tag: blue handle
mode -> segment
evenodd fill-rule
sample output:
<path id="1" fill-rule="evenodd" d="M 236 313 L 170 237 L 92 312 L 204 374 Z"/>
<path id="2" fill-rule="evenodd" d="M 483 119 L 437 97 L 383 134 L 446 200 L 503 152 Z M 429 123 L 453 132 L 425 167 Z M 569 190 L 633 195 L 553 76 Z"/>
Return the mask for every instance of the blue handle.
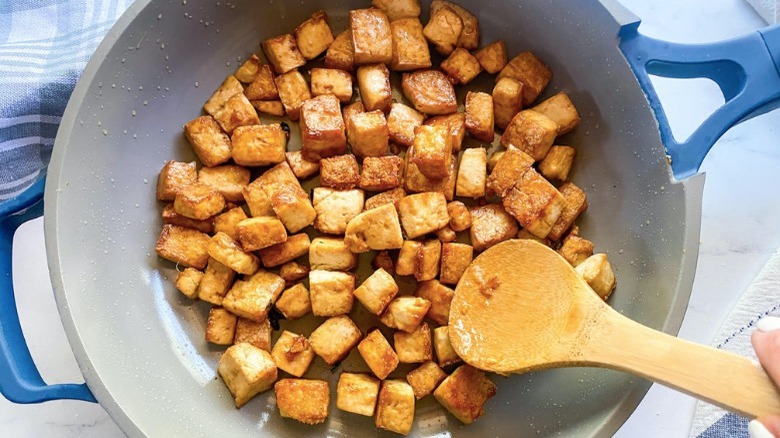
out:
<path id="1" fill-rule="evenodd" d="M 15 198 L 0 203 L 0 274 L 3 280 L 0 284 L 0 392 L 9 400 L 16 403 L 35 403 L 59 399 L 71 399 L 97 402 L 85 384 L 62 384 L 48 385 L 44 382 L 33 361 L 22 332 L 16 307 L 12 281 L 12 253 L 13 237 L 16 230 L 22 223 L 41 216 L 43 212 L 43 205 L 42 201 L 45 177 L 43 175 L 29 188 Z"/>
<path id="2" fill-rule="evenodd" d="M 620 47 L 645 93 L 658 121 L 661 136 L 671 161 L 672 170 L 676 179 L 683 179 L 696 174 L 707 153 L 715 142 L 733 125 L 776 108 L 780 102 L 780 27 L 775 26 L 738 38 L 718 43 L 689 45 L 666 42 L 647 37 L 638 32 L 639 21 L 622 26 L 620 33 Z M 650 74 L 669 78 L 708 78 L 717 83 L 723 93 L 726 103 L 705 120 L 686 141 L 680 142 L 673 137 L 667 118 L 649 77 Z"/>

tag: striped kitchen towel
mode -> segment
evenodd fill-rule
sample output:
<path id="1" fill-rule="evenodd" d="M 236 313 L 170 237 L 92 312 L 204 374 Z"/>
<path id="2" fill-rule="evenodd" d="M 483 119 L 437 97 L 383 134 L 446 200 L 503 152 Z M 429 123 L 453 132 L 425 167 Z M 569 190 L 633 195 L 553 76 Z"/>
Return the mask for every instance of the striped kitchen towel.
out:
<path id="1" fill-rule="evenodd" d="M 11 198 L 32 184 L 48 164 L 59 123 L 72 90 L 89 58 L 106 33 L 133 0 L 0 0 L 0 200 Z"/>

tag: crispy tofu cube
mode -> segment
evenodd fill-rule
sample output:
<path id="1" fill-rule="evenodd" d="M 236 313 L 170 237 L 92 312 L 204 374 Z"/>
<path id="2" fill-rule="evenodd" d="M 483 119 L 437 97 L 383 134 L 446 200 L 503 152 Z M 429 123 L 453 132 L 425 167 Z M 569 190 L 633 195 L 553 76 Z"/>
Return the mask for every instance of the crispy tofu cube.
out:
<path id="1" fill-rule="evenodd" d="M 305 59 L 310 60 L 315 58 L 327 50 L 334 39 L 328 23 L 326 11 L 321 10 L 312 14 L 310 18 L 296 28 L 294 32 L 296 42 L 298 49 Z"/>
<path id="2" fill-rule="evenodd" d="M 560 186 L 558 190 L 564 198 L 564 205 L 560 215 L 547 237 L 552 240 L 559 240 L 562 236 L 571 226 L 579 215 L 583 213 L 587 208 L 587 202 L 585 193 L 578 187 L 572 183 L 568 182 Z"/>
<path id="3" fill-rule="evenodd" d="M 436 235 L 439 240 L 443 243 L 450 242 L 457 240 L 457 234 L 452 228 L 449 224 L 436 231 Z"/>
<path id="4" fill-rule="evenodd" d="M 453 153 L 460 151 L 466 131 L 465 124 L 466 117 L 465 113 L 456 113 L 448 115 L 431 117 L 424 122 L 424 125 L 436 126 L 441 125 L 447 126 L 450 130 L 452 137 L 453 149 Z"/>
<path id="5" fill-rule="evenodd" d="M 594 245 L 591 241 L 570 233 L 563 241 L 562 245 L 557 252 L 573 266 L 577 266 L 593 255 Z"/>
<path id="6" fill-rule="evenodd" d="M 293 121 L 298 121 L 300 117 L 300 113 L 301 107 L 305 101 L 312 98 L 308 84 L 302 74 L 298 70 L 294 70 L 278 76 L 274 80 L 278 90 L 280 99 L 284 106 L 287 116 Z"/>
<path id="7" fill-rule="evenodd" d="M 355 156 L 351 154 L 346 154 L 322 159 L 320 165 L 321 183 L 323 187 L 341 190 L 350 190 L 359 184 L 359 167 Z"/>
<path id="8" fill-rule="evenodd" d="M 457 102 L 453 85 L 444 73 L 434 70 L 419 70 L 412 73 L 404 73 L 402 76 L 402 87 L 404 94 L 412 103 L 416 110 L 426 114 L 439 115 L 437 114 L 445 115 L 457 112 Z"/>
<path id="9" fill-rule="evenodd" d="M 177 278 L 175 283 L 178 290 L 187 297 L 191 299 L 197 298 L 198 294 L 198 286 L 204 274 L 202 271 L 189 267 L 183 270 L 178 272 Z"/>
<path id="10" fill-rule="evenodd" d="M 239 241 L 244 251 L 249 252 L 254 251 L 274 245 L 283 242 L 287 240 L 287 233 L 282 222 L 275 218 L 271 217 L 254 217 L 243 220 L 236 225 L 236 230 Z"/>
<path id="11" fill-rule="evenodd" d="M 563 181 L 567 180 L 576 153 L 575 149 L 569 146 L 552 146 L 546 156 L 539 164 L 539 170 L 547 179 L 557 179 Z"/>
<path id="12" fill-rule="evenodd" d="M 469 50 L 474 50 L 478 48 L 480 39 L 479 26 L 477 17 L 464 8 L 457 4 L 444 0 L 433 0 L 430 5 L 431 15 L 435 14 L 441 6 L 446 5 L 456 12 L 461 19 L 463 24 L 463 28 L 457 42 L 457 47 L 462 47 Z"/>
<path id="13" fill-rule="evenodd" d="M 419 297 L 405 296 L 400 296 L 392 300 L 379 320 L 388 327 L 398 329 L 412 334 L 421 324 L 431 305 L 430 301 Z"/>
<path id="14" fill-rule="evenodd" d="M 441 282 L 446 284 L 457 285 L 462 275 L 473 259 L 473 249 L 470 245 L 452 242 L 442 244 L 441 268 L 440 277 Z M 435 319 L 433 319 L 441 324 L 447 324 L 439 321 Z M 433 303 L 434 301 L 425 296 Z"/>
<path id="15" fill-rule="evenodd" d="M 400 187 L 403 181 L 403 158 L 394 155 L 379 157 L 366 157 L 363 161 L 363 165 L 360 177 L 359 186 L 363 189 L 371 191 L 384 191 Z"/>
<path id="16" fill-rule="evenodd" d="M 447 204 L 447 210 L 450 220 L 449 225 L 457 232 L 463 231 L 471 227 L 472 223 L 471 215 L 468 209 L 462 201 L 452 201 Z"/>
<path id="17" fill-rule="evenodd" d="M 376 428 L 388 430 L 405 435 L 409 433 L 413 424 L 415 408 L 415 399 L 414 392 L 411 386 L 405 382 L 400 380 L 385 380 L 382 385 L 379 393 L 375 421 Z"/>
<path id="18" fill-rule="evenodd" d="M 312 242 L 309 251 L 309 262 L 312 270 L 341 271 L 348 271 L 354 269 L 358 263 L 358 259 L 357 254 L 352 253 L 345 244 L 343 238 L 337 237 L 316 237 Z"/>
<path id="19" fill-rule="evenodd" d="M 491 143 L 494 139 L 494 107 L 492 95 L 486 93 L 469 91 L 467 94 L 465 108 L 465 125 L 466 129 L 472 137 L 478 140 Z"/>
<path id="20" fill-rule="evenodd" d="M 284 34 L 273 38 L 268 39 L 261 43 L 261 46 L 266 58 L 274 67 L 275 72 L 281 75 L 305 65 L 306 61 L 298 47 L 294 36 L 290 34 Z"/>
<path id="21" fill-rule="evenodd" d="M 533 53 L 527 51 L 521 53 L 507 63 L 496 78 L 497 81 L 504 77 L 509 77 L 515 79 L 523 84 L 523 106 L 527 106 L 535 101 L 550 81 L 552 77 L 552 73 L 548 66 L 536 57 Z"/>
<path id="22" fill-rule="evenodd" d="M 516 114 L 504 132 L 500 140 L 501 144 L 507 147 L 513 145 L 529 155 L 536 161 L 542 160 L 547 154 L 555 139 L 557 130 L 557 124 L 547 117 L 532 110 L 524 110 Z"/>
<path id="23" fill-rule="evenodd" d="M 309 236 L 305 233 L 293 235 L 288 235 L 287 241 L 258 251 L 258 254 L 264 266 L 268 268 L 278 266 L 291 261 L 307 253 L 310 246 L 310 241 Z"/>
<path id="24" fill-rule="evenodd" d="M 399 204 L 399 213 L 401 218 L 401 222 L 408 238 L 411 239 L 436 231 L 449 223 L 449 217 L 447 211 L 447 203 L 443 194 L 439 192 L 426 192 L 422 193 L 409 195 L 402 199 Z"/>
<path id="25" fill-rule="evenodd" d="M 262 63 L 260 59 L 257 55 L 253 54 L 236 70 L 234 75 L 239 81 L 246 84 L 250 83 L 254 80 L 257 75 L 259 70 Z"/>
<path id="26" fill-rule="evenodd" d="M 219 360 L 218 372 L 235 399 L 236 408 L 243 406 L 254 396 L 271 388 L 277 377 L 277 369 L 271 356 L 267 351 L 258 348 L 248 343 L 238 343 L 228 348 Z"/>
<path id="27" fill-rule="evenodd" d="M 357 80 L 361 98 L 366 111 L 384 110 L 389 106 L 392 101 L 392 91 L 389 79 L 390 77 L 389 71 L 383 63 L 363 65 L 357 68 Z"/>
<path id="28" fill-rule="evenodd" d="M 223 166 L 207 167 L 201 168 L 198 175 L 198 182 L 207 185 L 220 193 L 226 201 L 235 202 L 244 202 L 243 189 L 249 184 L 250 178 L 250 174 L 249 170 L 239 166 L 231 165 L 221 165 Z"/>
<path id="29" fill-rule="evenodd" d="M 215 117 L 215 114 L 223 107 L 224 107 L 229 98 L 237 94 L 243 93 L 243 87 L 237 78 L 233 75 L 229 75 L 212 95 L 204 105 L 204 110 L 209 114 Z"/>
<path id="30" fill-rule="evenodd" d="M 399 359 L 395 352 L 379 329 L 374 329 L 358 344 L 357 348 L 361 356 L 374 374 L 383 381 L 391 372 L 395 370 L 399 363 Z"/>
<path id="31" fill-rule="evenodd" d="M 200 160 L 205 166 L 215 166 L 230 160 L 231 156 L 231 143 L 230 139 L 221 129 L 219 125 L 213 117 L 206 115 L 194 119 L 186 123 L 184 127 L 184 133 L 193 150 Z"/>
<path id="32" fill-rule="evenodd" d="M 226 266 L 239 273 L 249 275 L 254 274 L 259 268 L 259 260 L 253 254 L 245 252 L 237 242 L 224 232 L 217 232 L 211 239 L 208 245 L 208 255 Z"/>
<path id="33" fill-rule="evenodd" d="M 384 114 L 379 110 L 354 114 L 349 119 L 347 131 L 349 143 L 352 147 L 352 152 L 356 155 L 362 158 L 369 157 L 379 157 L 387 155 L 389 150 L 389 131 Z"/>
<path id="34" fill-rule="evenodd" d="M 371 262 L 372 268 L 376 270 L 383 269 L 391 276 L 395 274 L 394 261 L 387 250 L 377 252 Z"/>
<path id="35" fill-rule="evenodd" d="M 456 195 L 461 197 L 478 198 L 484 197 L 486 193 L 487 161 L 486 150 L 481 147 L 477 147 L 464 150 L 461 160 L 456 185 Z"/>
<path id="36" fill-rule="evenodd" d="M 551 184 L 533 169 L 531 169 L 525 173 L 521 179 L 507 194 L 502 201 L 504 208 L 527 230 L 538 237 L 545 238 L 559 218 L 565 205 L 565 199 Z"/>
<path id="37" fill-rule="evenodd" d="M 349 317 L 344 315 L 329 318 L 318 327 L 309 337 L 309 341 L 316 354 L 322 358 L 328 365 L 333 366 L 345 358 L 354 347 L 359 343 L 363 336 L 359 329 Z"/>
<path id="38" fill-rule="evenodd" d="M 305 374 L 314 358 L 314 352 L 311 348 L 308 340 L 303 336 L 284 330 L 271 351 L 271 354 L 278 369 L 286 372 L 296 377 L 301 377 Z"/>
<path id="39" fill-rule="evenodd" d="M 418 251 L 416 261 L 415 259 L 414 275 L 417 282 L 431 280 L 438 276 L 441 256 L 441 242 L 436 239 L 424 241 L 422 246 Z"/>
<path id="40" fill-rule="evenodd" d="M 472 208 L 470 212 L 472 219 L 472 225 L 470 229 L 470 237 L 474 250 L 478 251 L 482 251 L 498 243 L 515 237 L 518 232 L 518 228 L 517 221 L 499 204 L 489 204 Z"/>
<path id="41" fill-rule="evenodd" d="M 307 277 L 310 270 L 308 266 L 302 265 L 292 261 L 288 262 L 281 266 L 280 271 L 280 276 L 284 279 L 287 284 L 290 284 L 301 280 Z"/>
<path id="42" fill-rule="evenodd" d="M 238 93 L 229 98 L 226 102 L 224 106 L 212 114 L 223 130 L 230 136 L 236 128 L 240 126 L 255 125 L 260 124 L 260 120 L 254 108 L 247 98 L 243 93 Z"/>
<path id="43" fill-rule="evenodd" d="M 407 152 L 410 156 L 409 160 L 416 165 L 420 172 L 427 177 L 433 179 L 442 179 L 447 177 L 450 165 L 453 159 L 452 148 L 452 137 L 447 126 L 441 125 L 433 125 L 431 126 L 424 125 L 415 127 L 415 135 L 412 148 Z"/>
<path id="44" fill-rule="evenodd" d="M 250 101 L 274 101 L 279 100 L 279 94 L 275 80 L 275 75 L 271 66 L 267 64 L 263 64 L 258 69 L 256 76 L 246 89 L 244 93 Z"/>
<path id="45" fill-rule="evenodd" d="M 396 208 L 390 203 L 364 212 L 352 219 L 347 226 L 344 241 L 348 248 L 355 253 L 362 253 L 371 250 L 397 249 L 403 245 L 403 238 Z"/>
<path id="46" fill-rule="evenodd" d="M 483 407 L 486 401 L 495 395 L 496 387 L 485 374 L 485 372 L 469 365 L 462 365 L 443 381 L 434 392 L 434 397 L 454 416 L 463 423 L 469 424 L 485 413 Z"/>
<path id="47" fill-rule="evenodd" d="M 346 105 L 342 110 L 342 116 L 344 120 L 346 131 L 349 139 L 349 130 L 351 117 L 356 114 L 365 112 L 365 109 L 363 105 L 362 101 L 357 101 L 349 105 Z"/>
<path id="48" fill-rule="evenodd" d="M 379 380 L 367 374 L 363 374 L 342 372 L 339 377 L 337 388 L 337 408 L 344 411 L 370 417 L 373 416 L 380 386 Z"/>
<path id="49" fill-rule="evenodd" d="M 297 179 L 306 179 L 312 176 L 318 172 L 320 167 L 319 161 L 313 162 L 304 159 L 301 150 L 295 150 L 297 151 L 286 152 L 286 158 L 287 162 Z"/>
<path id="50" fill-rule="evenodd" d="M 409 152 L 405 158 L 405 168 L 404 185 L 406 190 L 411 193 L 432 192 L 439 192 L 444 194 L 446 200 L 453 200 L 456 181 L 456 172 L 457 160 L 452 159 L 450 165 L 450 171 L 447 177 L 443 179 L 431 179 L 424 175 L 418 168 L 418 166 L 411 161 Z"/>
<path id="51" fill-rule="evenodd" d="M 455 291 L 436 280 L 432 280 L 419 283 L 415 295 L 430 301 L 431 306 L 427 313 L 428 318 L 441 325 L 448 325 L 450 306 Z M 462 244 L 453 244 L 456 245 L 461 245 L 470 249 L 470 246 Z"/>
<path id="52" fill-rule="evenodd" d="M 324 64 L 326 68 L 338 69 L 350 72 L 354 70 L 355 65 L 354 60 L 354 52 L 351 29 L 348 29 L 336 36 L 334 40 L 331 44 L 326 53 Z"/>
<path id="53" fill-rule="evenodd" d="M 234 340 L 234 344 L 244 343 L 248 343 L 256 347 L 265 351 L 270 352 L 271 348 L 271 327 L 270 320 L 266 319 L 259 323 L 248 319 L 239 317 L 237 323 Z"/>
<path id="54" fill-rule="evenodd" d="M 391 103 L 390 113 L 387 117 L 387 122 L 390 138 L 394 142 L 407 147 L 413 145 L 415 134 L 414 130 L 416 126 L 421 126 L 425 120 L 425 116 L 412 108 L 401 103 Z"/>
<path id="55" fill-rule="evenodd" d="M 307 193 L 303 189 L 287 163 L 283 162 L 273 167 L 260 176 L 257 180 L 270 200 L 274 212 L 279 218 L 290 233 L 295 233 L 312 224 L 316 217 L 316 213 Z"/>
<path id="56" fill-rule="evenodd" d="M 401 199 L 407 195 L 403 188 L 398 188 L 392 190 L 386 191 L 373 196 L 367 199 L 365 204 L 364 211 L 368 211 L 387 204 L 392 204 L 397 209 L 399 203 Z"/>
<path id="57" fill-rule="evenodd" d="M 488 159 L 487 164 L 487 169 L 489 173 L 492 172 L 496 165 L 498 161 L 505 153 L 506 152 L 502 150 L 500 151 L 494 151 L 490 156 Z"/>
<path id="58" fill-rule="evenodd" d="M 600 253 L 591 256 L 575 267 L 575 270 L 602 299 L 606 301 L 609 297 L 616 286 L 616 282 L 613 270 L 607 258 L 606 254 Z"/>
<path id="59" fill-rule="evenodd" d="M 289 320 L 294 320 L 302 317 L 311 312 L 311 303 L 309 291 L 302 283 L 299 283 L 285 290 L 275 303 L 276 308 L 280 311 L 285 318 Z"/>
<path id="60" fill-rule="evenodd" d="M 262 186 L 263 185 L 262 180 L 259 178 L 254 181 L 245 187 L 243 194 L 251 215 L 252 217 L 275 216 L 270 198 L 266 193 Z"/>
<path id="61" fill-rule="evenodd" d="M 456 84 L 467 84 L 477 77 L 482 70 L 480 63 L 475 56 L 471 54 L 468 50 L 461 48 L 456 48 L 441 64 L 441 68 Z"/>
<path id="62" fill-rule="evenodd" d="M 516 114 L 520 112 L 522 108 L 522 95 L 523 85 L 516 80 L 508 77 L 504 77 L 499 80 L 494 87 L 492 94 L 494 107 L 494 118 L 496 126 L 502 129 L 506 129 Z"/>
<path id="63" fill-rule="evenodd" d="M 285 283 L 280 277 L 268 271 L 260 270 L 253 275 L 244 278 L 244 280 L 237 280 L 223 300 L 223 307 L 236 315 L 258 322 L 262 322 L 266 318 L 271 307 L 284 289 Z"/>
<path id="64" fill-rule="evenodd" d="M 423 27 L 418 17 L 411 17 L 394 20 L 390 24 L 393 38 L 392 47 L 392 59 L 390 65 L 394 71 L 410 71 L 425 68 L 429 68 L 432 66 L 430 53 L 426 39 L 423 32 Z"/>
<path id="65" fill-rule="evenodd" d="M 557 135 L 563 135 L 571 131 L 578 126 L 580 119 L 578 112 L 565 92 L 560 92 L 549 98 L 532 108 L 533 110 L 546 116 L 555 122 L 558 126 Z"/>
<path id="66" fill-rule="evenodd" d="M 410 240 L 405 240 L 399 252 L 399 253 L 396 265 L 396 274 L 401 276 L 414 275 L 417 264 L 418 255 L 422 249 L 423 243 L 418 241 Z"/>
<path id="67" fill-rule="evenodd" d="M 163 167 L 158 178 L 157 191 L 157 199 L 161 201 L 174 201 L 176 196 L 181 190 L 197 181 L 197 173 L 195 161 L 187 163 L 170 160 Z"/>
<path id="68" fill-rule="evenodd" d="M 415 397 L 418 400 L 432 393 L 448 375 L 433 361 L 427 361 L 407 374 L 406 379 L 414 391 Z"/>
<path id="69" fill-rule="evenodd" d="M 506 66 L 508 59 L 506 46 L 503 39 L 500 39 L 484 47 L 477 52 L 475 56 L 482 68 L 490 74 L 495 74 L 501 71 Z"/>
<path id="70" fill-rule="evenodd" d="M 390 273 L 388 273 L 385 269 L 379 268 L 370 276 L 355 290 L 354 295 L 368 311 L 376 315 L 381 315 L 388 305 L 398 293 L 399 289 L 397 284 Z"/>
<path id="71" fill-rule="evenodd" d="M 284 116 L 285 112 L 284 106 L 280 100 L 268 101 L 253 100 L 249 102 L 252 104 L 252 105 L 258 112 L 275 116 L 280 117 Z"/>
<path id="72" fill-rule="evenodd" d="M 330 393 L 328 382 L 323 380 L 293 379 L 282 379 L 274 385 L 276 401 L 280 414 L 283 418 L 291 418 L 303 423 L 311 425 L 322 423 L 327 419 L 330 400 Z"/>
<path id="73" fill-rule="evenodd" d="M 305 101 L 302 105 L 300 115 L 300 125 L 303 157 L 311 161 L 343 154 L 346 148 L 346 139 L 345 128 L 338 99 L 332 95 L 323 95 Z"/>
<path id="74" fill-rule="evenodd" d="M 425 37 L 436 49 L 442 55 L 449 55 L 455 48 L 463 28 L 463 22 L 459 15 L 448 5 L 442 5 L 438 8 L 431 12 L 431 16 L 423 31 Z"/>
<path id="75" fill-rule="evenodd" d="M 287 136 L 280 124 L 269 124 L 267 125 L 261 125 L 243 126 L 236 129 L 233 134 L 232 139 L 232 156 L 236 164 L 244 166 L 266 166 L 276 164 L 284 161 L 287 142 Z"/>
<path id="76" fill-rule="evenodd" d="M 215 219 L 211 218 L 204 220 L 197 220 L 185 217 L 175 212 L 173 203 L 169 203 L 164 207 L 162 214 L 163 221 L 165 224 L 169 224 L 197 230 L 207 234 L 210 234 L 214 232 L 214 225 Z"/>
<path id="77" fill-rule="evenodd" d="M 399 20 L 404 18 L 419 17 L 421 12 L 420 4 L 420 0 L 372 0 L 372 6 L 383 10 L 391 21 Z"/>
<path id="78" fill-rule="evenodd" d="M 315 68 L 310 71 L 311 83 L 311 91 L 314 96 L 327 95 L 332 95 L 338 98 L 341 103 L 349 103 L 352 97 L 353 88 L 352 87 L 352 75 L 343 70 L 323 68 Z"/>
<path id="79" fill-rule="evenodd" d="M 449 327 L 445 325 L 446 326 L 441 326 L 434 329 L 433 339 L 433 343 L 438 363 L 442 367 L 444 367 L 462 361 L 462 360 L 457 354 L 451 344 L 449 334 Z"/>
<path id="80" fill-rule="evenodd" d="M 365 198 L 363 190 L 359 189 L 343 190 L 338 190 L 326 187 L 315 187 L 313 190 L 313 203 L 317 216 L 314 222 L 314 227 L 319 231 L 328 234 L 344 234 L 348 224 L 351 220 L 363 211 L 364 201 Z"/>
<path id="81" fill-rule="evenodd" d="M 316 316 L 333 316 L 344 315 L 350 312 L 352 308 L 354 299 L 355 277 L 353 274 L 342 272 L 335 272 L 322 270 L 312 269 L 309 274 L 310 294 L 312 309 L 312 313 Z"/>
<path id="82" fill-rule="evenodd" d="M 221 307 L 224 298 L 233 284 L 236 272 L 213 258 L 209 258 L 208 264 L 202 277 L 197 292 L 198 298 L 202 300 Z"/>
<path id="83" fill-rule="evenodd" d="M 433 359 L 433 351 L 431 341 L 431 334 L 430 329 L 427 323 L 423 322 L 414 332 L 408 333 L 401 331 L 394 332 L 394 346 L 398 359 L 402 363 L 422 363 Z"/>
<path id="84" fill-rule="evenodd" d="M 500 197 L 504 197 L 533 165 L 534 160 L 530 155 L 511 145 L 497 161 L 494 168 L 488 177 L 486 185 L 487 189 L 489 195 L 495 194 Z"/>
<path id="85" fill-rule="evenodd" d="M 374 8 L 349 10 L 350 24 L 354 53 L 354 63 L 359 64 L 382 63 L 390 63 L 392 59 L 392 34 L 388 17 L 381 9 Z"/>
<path id="86" fill-rule="evenodd" d="M 522 229 L 518 232 L 517 239 L 524 240 L 534 240 L 542 244 L 547 246 L 551 246 L 551 240 L 547 238 L 542 239 L 534 235 L 525 229 Z"/>
<path id="87" fill-rule="evenodd" d="M 168 224 L 164 224 L 156 245 L 156 251 L 160 257 L 175 263 L 184 267 L 192 267 L 197 269 L 201 269 L 205 268 L 209 258 L 208 249 L 210 239 L 208 235 L 196 230 L 190 229 Z"/>
<path id="88" fill-rule="evenodd" d="M 220 345 L 232 345 L 235 331 L 237 322 L 237 317 L 224 309 L 220 307 L 212 307 L 209 312 L 205 336 L 205 341 Z"/>

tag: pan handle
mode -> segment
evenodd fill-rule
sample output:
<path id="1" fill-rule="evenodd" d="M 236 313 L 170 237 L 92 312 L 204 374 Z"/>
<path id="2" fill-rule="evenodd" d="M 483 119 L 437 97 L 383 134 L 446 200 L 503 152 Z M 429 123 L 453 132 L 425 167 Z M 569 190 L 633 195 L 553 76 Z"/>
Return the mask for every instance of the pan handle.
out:
<path id="1" fill-rule="evenodd" d="M 45 176 L 41 176 L 34 184 L 15 198 L 0 203 L 0 275 L 3 280 L 0 284 L 0 392 L 9 400 L 16 403 L 35 403 L 59 399 L 71 399 L 97 402 L 85 384 L 60 384 L 46 385 L 33 361 L 21 328 L 17 311 L 12 281 L 12 255 L 13 237 L 16 230 L 22 223 L 41 216 L 43 212 L 43 193 Z"/>
<path id="2" fill-rule="evenodd" d="M 774 26 L 734 39 L 710 44 L 680 44 L 663 41 L 644 36 L 638 32 L 639 20 L 623 26 L 620 31 L 620 48 L 642 87 L 658 121 L 661 137 L 668 153 L 675 178 L 683 179 L 696 174 L 707 153 L 716 141 L 732 126 L 780 106 L 780 26 Z M 676 78 L 708 78 L 718 84 L 726 102 L 701 124 L 687 140 L 681 142 L 675 139 L 662 106 L 648 75 Z"/>

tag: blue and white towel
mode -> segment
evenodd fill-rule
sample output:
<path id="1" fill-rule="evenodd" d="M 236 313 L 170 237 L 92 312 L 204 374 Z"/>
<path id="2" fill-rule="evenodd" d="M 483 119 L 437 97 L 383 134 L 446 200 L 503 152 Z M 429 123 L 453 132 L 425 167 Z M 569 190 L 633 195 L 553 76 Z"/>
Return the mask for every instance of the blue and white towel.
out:
<path id="1" fill-rule="evenodd" d="M 0 200 L 11 198 L 33 183 L 48 164 L 59 123 L 70 95 L 85 65 L 103 37 L 133 0 L 0 0 Z"/>

